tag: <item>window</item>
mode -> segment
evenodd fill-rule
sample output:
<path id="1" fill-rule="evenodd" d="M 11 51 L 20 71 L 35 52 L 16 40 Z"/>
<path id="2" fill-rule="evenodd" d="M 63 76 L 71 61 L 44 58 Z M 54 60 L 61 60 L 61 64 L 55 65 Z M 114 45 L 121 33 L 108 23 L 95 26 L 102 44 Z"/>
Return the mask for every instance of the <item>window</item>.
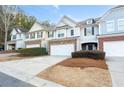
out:
<path id="1" fill-rule="evenodd" d="M 42 32 L 37 32 L 37 38 L 41 38 L 42 36 Z"/>
<path id="2" fill-rule="evenodd" d="M 86 44 L 82 45 L 82 50 L 86 50 L 86 45 L 84 45 Z"/>
<path id="3" fill-rule="evenodd" d="M 86 23 L 87 24 L 92 24 L 93 23 L 93 19 L 89 19 L 91 20 L 87 20 Z"/>
<path id="4" fill-rule="evenodd" d="M 111 32 L 114 31 L 114 21 L 108 21 L 106 26 L 107 28 L 107 32 Z"/>
<path id="5" fill-rule="evenodd" d="M 35 39 L 35 33 L 31 33 L 30 35 L 30 39 Z"/>
<path id="6" fill-rule="evenodd" d="M 48 36 L 49 38 L 54 36 L 54 32 L 48 32 Z"/>
<path id="7" fill-rule="evenodd" d="M 58 31 L 58 37 L 64 37 L 64 33 L 63 30 L 59 30 L 61 31 Z"/>
<path id="8" fill-rule="evenodd" d="M 94 35 L 94 27 L 92 27 L 92 35 Z"/>
<path id="9" fill-rule="evenodd" d="M 29 39 L 29 34 L 26 34 L 26 39 Z"/>
<path id="10" fill-rule="evenodd" d="M 118 19 L 118 31 L 124 31 L 124 19 Z"/>
<path id="11" fill-rule="evenodd" d="M 75 35 L 74 34 L 74 30 L 71 30 L 71 36 Z"/>
<path id="12" fill-rule="evenodd" d="M 16 35 L 13 35 L 12 38 L 15 39 L 16 39 Z"/>
<path id="13" fill-rule="evenodd" d="M 86 28 L 84 28 L 84 36 L 86 36 Z"/>
<path id="14" fill-rule="evenodd" d="M 58 37 L 64 37 L 64 33 L 60 33 L 59 32 Z"/>
<path id="15" fill-rule="evenodd" d="M 93 45 L 92 44 L 88 44 L 88 50 L 93 50 Z"/>
<path id="16" fill-rule="evenodd" d="M 94 35 L 94 27 L 86 27 L 88 28 L 84 28 L 84 36 L 89 36 Z"/>
<path id="17" fill-rule="evenodd" d="M 21 39 L 21 34 L 19 34 L 19 38 Z"/>

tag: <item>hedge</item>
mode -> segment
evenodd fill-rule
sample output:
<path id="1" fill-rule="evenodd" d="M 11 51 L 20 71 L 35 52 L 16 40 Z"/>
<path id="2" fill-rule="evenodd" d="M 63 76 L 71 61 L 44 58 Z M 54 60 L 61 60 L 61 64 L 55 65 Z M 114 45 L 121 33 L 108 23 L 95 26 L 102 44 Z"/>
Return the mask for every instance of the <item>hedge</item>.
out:
<path id="1" fill-rule="evenodd" d="M 47 54 L 46 49 L 47 48 L 25 48 L 18 50 L 20 54 L 20 55 L 25 56 L 35 56 L 46 55 Z"/>
<path id="2" fill-rule="evenodd" d="M 98 59 L 96 60 L 100 59 L 104 60 L 105 58 L 105 52 L 101 51 L 93 51 L 89 50 L 91 51 L 82 51 L 72 52 L 72 58 L 89 58 Z"/>

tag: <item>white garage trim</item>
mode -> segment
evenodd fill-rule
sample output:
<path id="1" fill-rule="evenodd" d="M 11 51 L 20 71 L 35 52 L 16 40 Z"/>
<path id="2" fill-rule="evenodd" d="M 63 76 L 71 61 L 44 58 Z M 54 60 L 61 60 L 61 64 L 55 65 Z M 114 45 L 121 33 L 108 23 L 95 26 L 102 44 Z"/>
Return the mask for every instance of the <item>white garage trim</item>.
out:
<path id="1" fill-rule="evenodd" d="M 40 47 L 40 44 L 34 44 L 30 45 L 26 45 L 26 48 L 29 48 Z"/>
<path id="2" fill-rule="evenodd" d="M 104 47 L 104 51 L 106 52 L 106 56 L 111 57 L 124 57 L 124 41 L 108 41 L 103 43 Z"/>
<path id="3" fill-rule="evenodd" d="M 73 44 L 63 44 L 61 45 L 51 45 L 50 48 L 50 55 L 54 55 L 63 56 L 71 56 L 71 53 L 75 51 L 75 45 Z"/>

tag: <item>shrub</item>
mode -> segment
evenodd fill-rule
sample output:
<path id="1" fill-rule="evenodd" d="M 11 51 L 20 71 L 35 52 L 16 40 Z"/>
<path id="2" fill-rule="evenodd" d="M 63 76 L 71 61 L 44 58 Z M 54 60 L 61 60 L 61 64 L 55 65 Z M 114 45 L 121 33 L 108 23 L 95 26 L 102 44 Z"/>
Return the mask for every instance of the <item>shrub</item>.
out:
<path id="1" fill-rule="evenodd" d="M 46 49 L 47 48 L 24 48 L 19 50 L 20 55 L 25 56 L 35 56 L 46 55 L 47 54 Z"/>
<path id="2" fill-rule="evenodd" d="M 72 52 L 72 58 L 89 58 L 98 59 L 96 60 L 100 59 L 104 60 L 105 58 L 105 52 L 99 51 L 93 51 L 89 50 L 91 51 L 82 51 Z"/>

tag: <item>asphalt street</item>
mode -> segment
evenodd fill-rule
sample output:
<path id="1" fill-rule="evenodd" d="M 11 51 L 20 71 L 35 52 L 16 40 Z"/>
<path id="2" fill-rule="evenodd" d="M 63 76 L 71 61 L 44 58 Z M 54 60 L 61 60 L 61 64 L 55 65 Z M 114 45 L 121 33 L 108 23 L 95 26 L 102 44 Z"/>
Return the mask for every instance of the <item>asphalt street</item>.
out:
<path id="1" fill-rule="evenodd" d="M 0 87 L 35 87 L 32 85 L 17 79 L 13 77 L 0 72 Z"/>

